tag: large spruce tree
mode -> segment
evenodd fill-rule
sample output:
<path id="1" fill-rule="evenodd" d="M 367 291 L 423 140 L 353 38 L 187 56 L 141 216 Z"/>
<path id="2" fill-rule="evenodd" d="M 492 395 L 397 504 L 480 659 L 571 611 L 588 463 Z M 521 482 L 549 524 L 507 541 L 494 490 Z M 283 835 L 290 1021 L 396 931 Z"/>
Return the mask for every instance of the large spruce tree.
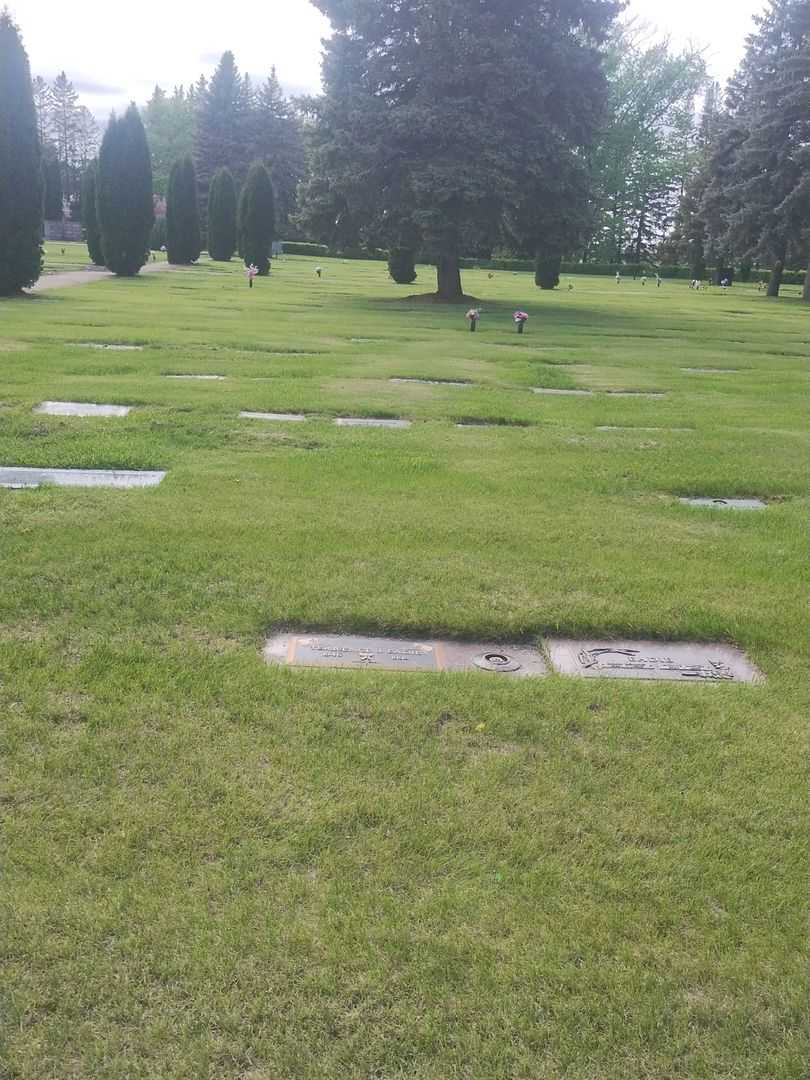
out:
<path id="1" fill-rule="evenodd" d="M 238 211 L 238 240 L 239 252 L 246 266 L 255 265 L 262 277 L 269 272 L 271 252 L 275 226 L 273 189 L 269 173 L 263 163 L 256 161 L 250 168 L 240 196 Z"/>
<path id="2" fill-rule="evenodd" d="M 167 193 L 166 212 L 168 262 L 175 264 L 190 264 L 198 260 L 202 247 L 201 242 L 196 174 L 191 156 L 187 155 L 173 164 L 170 174 Z"/>
<path id="3" fill-rule="evenodd" d="M 707 222 L 710 253 L 719 252 L 726 262 L 733 256 L 741 260 L 759 259 L 772 268 L 767 294 L 778 297 L 784 265 L 808 262 L 807 222 L 810 217 L 810 15 L 809 0 L 772 0 L 763 15 L 756 19 L 757 30 L 749 37 L 745 57 L 735 77 L 730 81 L 726 97 L 727 111 L 712 154 L 711 175 L 700 209 Z"/>
<path id="4" fill-rule="evenodd" d="M 94 159 L 87 167 L 82 178 L 81 200 L 82 216 L 89 256 L 94 264 L 100 266 L 105 265 L 97 214 L 97 163 Z"/>
<path id="5" fill-rule="evenodd" d="M 36 282 L 40 274 L 42 262 L 43 184 L 40 147 L 28 57 L 23 46 L 18 28 L 6 10 L 0 13 L 0 295 L 11 295 Z"/>
<path id="6" fill-rule="evenodd" d="M 112 115 L 102 142 L 98 161 L 96 205 L 105 265 L 116 274 L 126 276 L 136 275 L 148 258 L 150 232 L 154 218 L 151 163 L 144 129 L 136 106 L 132 103 L 121 118 Z"/>
<path id="7" fill-rule="evenodd" d="M 325 178 L 351 215 L 361 215 L 371 231 L 384 236 L 387 221 L 407 216 L 420 235 L 422 250 L 437 263 L 439 298 L 462 299 L 459 260 L 462 251 L 498 234 L 506 209 L 531 196 L 531 187 L 566 158 L 582 153 L 594 136 L 606 90 L 599 47 L 621 5 L 615 0 L 580 0 L 562 5 L 558 0 L 503 0 L 499 4 L 451 0 L 315 0 L 315 5 L 329 18 L 335 33 L 325 43 L 324 96 L 310 105 L 315 121 L 313 175 Z"/>
<path id="8" fill-rule="evenodd" d="M 229 261 L 237 248 L 237 228 L 236 217 L 237 205 L 235 183 L 229 168 L 221 167 L 213 176 L 209 190 L 208 207 L 208 251 L 211 258 L 217 261 Z"/>

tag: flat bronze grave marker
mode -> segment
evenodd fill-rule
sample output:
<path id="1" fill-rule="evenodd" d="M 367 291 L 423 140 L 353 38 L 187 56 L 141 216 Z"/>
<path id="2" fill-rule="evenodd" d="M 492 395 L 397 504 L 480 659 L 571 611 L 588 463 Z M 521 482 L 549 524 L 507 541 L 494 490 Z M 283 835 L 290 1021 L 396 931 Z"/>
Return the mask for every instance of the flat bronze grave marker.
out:
<path id="1" fill-rule="evenodd" d="M 720 682 L 759 682 L 764 678 L 742 651 L 729 645 L 655 641 L 612 641 L 551 639 L 545 643 L 553 667 L 561 674 L 592 678 L 597 677 L 713 683 Z"/>
<path id="2" fill-rule="evenodd" d="M 10 488 L 34 488 L 44 484 L 62 486 L 129 488 L 154 486 L 160 483 L 166 475 L 165 471 L 117 470 L 96 470 L 22 467 L 16 466 L 0 467 L 0 486 Z"/>
<path id="3" fill-rule="evenodd" d="M 402 419 L 378 418 L 344 417 L 335 418 L 334 423 L 339 426 L 360 427 L 408 428 L 411 426 L 411 421 Z"/>
<path id="4" fill-rule="evenodd" d="M 684 504 L 699 507 L 721 509 L 758 510 L 767 508 L 767 503 L 757 498 L 722 498 L 700 497 L 682 497 L 678 500 Z"/>
<path id="5" fill-rule="evenodd" d="M 46 401 L 40 404 L 33 412 L 40 414 L 63 416 L 92 417 L 123 417 L 129 414 L 131 407 L 127 406 L 89 403 Z"/>
<path id="6" fill-rule="evenodd" d="M 540 651 L 525 645 L 486 645 L 434 640 L 424 641 L 350 635 L 280 633 L 267 641 L 263 654 L 268 663 L 299 667 L 373 669 L 400 671 L 482 671 L 519 677 L 542 676 L 548 671 Z"/>
<path id="7" fill-rule="evenodd" d="M 272 421 L 301 422 L 306 421 L 306 416 L 303 414 L 242 411 L 239 414 L 240 418 L 245 418 Z"/>

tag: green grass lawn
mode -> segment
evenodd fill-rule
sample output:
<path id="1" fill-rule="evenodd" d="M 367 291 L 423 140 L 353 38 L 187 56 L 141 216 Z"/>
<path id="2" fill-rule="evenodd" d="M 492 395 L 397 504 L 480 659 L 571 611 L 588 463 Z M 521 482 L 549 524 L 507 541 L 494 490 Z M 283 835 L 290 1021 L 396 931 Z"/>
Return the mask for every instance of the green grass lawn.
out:
<path id="1" fill-rule="evenodd" d="M 466 272 L 463 283 L 484 309 L 478 333 L 468 333 L 462 309 L 407 299 L 436 285 L 426 266 L 413 288 L 392 285 L 384 264 L 336 261 L 286 257 L 250 292 L 236 262 L 54 291 L 0 304 L 0 464 L 168 469 L 166 480 L 153 490 L 0 489 L 0 702 L 4 747 L 2 1075 L 17 1080 L 294 1080 L 558 1080 L 806 1078 L 808 600 L 808 309 L 793 297 L 772 302 L 750 285 L 696 294 L 681 284 L 574 278 L 574 289 L 541 294 L 527 274 Z M 259 651 L 275 627 L 537 642 L 546 633 L 737 642 L 768 677 L 760 686 L 299 670 L 266 667 Z M 127 419 L 57 418 L 31 412 L 44 399 L 136 405 Z M 678 495 L 765 497 L 765 512 L 704 511 L 679 504 Z M 536 396 L 531 387 L 665 391 L 664 398 Z M 411 418 L 410 430 L 336 428 L 341 414 Z M 309 413 L 306 424 L 239 420 L 239 410 Z M 392 376 L 471 380 L 467 388 L 389 382 Z M 164 379 L 179 373 L 222 373 L 223 382 Z M 82 343 L 139 343 L 142 351 L 101 351 Z M 685 374 L 682 367 L 738 368 L 737 374 Z M 526 334 L 514 333 L 511 310 L 530 312 Z M 495 420 L 497 426 L 455 427 L 461 419 Z"/>

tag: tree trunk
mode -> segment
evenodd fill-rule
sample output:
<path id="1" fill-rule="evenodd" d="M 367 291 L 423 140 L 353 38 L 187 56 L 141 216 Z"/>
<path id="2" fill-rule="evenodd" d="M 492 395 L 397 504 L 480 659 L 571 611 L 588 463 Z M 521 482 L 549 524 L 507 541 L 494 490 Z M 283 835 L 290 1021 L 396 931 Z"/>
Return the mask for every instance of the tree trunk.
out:
<path id="1" fill-rule="evenodd" d="M 810 303 L 810 265 L 806 272 L 802 296 L 802 300 L 806 303 Z"/>
<path id="2" fill-rule="evenodd" d="M 442 255 L 437 262 L 437 296 L 442 299 L 450 301 L 463 299 L 458 255 Z"/>
<path id="3" fill-rule="evenodd" d="M 781 259 L 777 259 L 773 266 L 768 284 L 767 293 L 768 297 L 778 297 L 783 273 L 783 264 Z"/>

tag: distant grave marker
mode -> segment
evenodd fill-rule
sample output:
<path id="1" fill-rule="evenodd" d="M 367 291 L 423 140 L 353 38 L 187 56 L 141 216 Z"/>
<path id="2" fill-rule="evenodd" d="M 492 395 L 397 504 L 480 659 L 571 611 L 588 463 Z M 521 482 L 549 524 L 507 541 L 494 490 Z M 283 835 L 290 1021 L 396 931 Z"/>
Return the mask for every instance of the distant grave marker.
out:
<path id="1" fill-rule="evenodd" d="M 763 677 L 741 650 L 729 645 L 655 641 L 558 640 L 546 641 L 547 650 L 553 666 L 559 673 L 589 678 L 598 677 L 691 682 L 759 682 Z"/>
<path id="2" fill-rule="evenodd" d="M 664 392 L 656 391 L 624 390 L 608 390 L 604 393 L 616 397 L 635 397 L 658 398 L 662 398 L 666 396 Z"/>
<path id="3" fill-rule="evenodd" d="M 128 415 L 131 410 L 130 406 L 87 403 L 52 401 L 45 401 L 35 408 L 34 413 L 59 416 L 96 417 L 123 417 Z"/>
<path id="4" fill-rule="evenodd" d="M 107 343 L 77 342 L 79 343 L 70 343 L 77 347 L 81 347 L 101 350 L 120 351 L 143 351 L 143 345 L 129 344 Z"/>
<path id="5" fill-rule="evenodd" d="M 699 507 L 704 507 L 718 509 L 758 510 L 767 508 L 767 503 L 757 498 L 723 498 L 701 497 L 682 497 L 678 500 L 684 504 Z"/>
<path id="6" fill-rule="evenodd" d="M 302 422 L 306 420 L 305 414 L 284 413 L 241 411 L 239 414 L 240 418 L 245 418 L 272 421 L 295 422 Z"/>
<path id="7" fill-rule="evenodd" d="M 8 466 L 0 468 L 0 486 L 10 488 L 34 488 L 44 484 L 51 484 L 61 486 L 129 488 L 154 486 L 160 483 L 166 475 L 166 471 L 112 470 L 95 470 Z"/>
<path id="8" fill-rule="evenodd" d="M 226 376 L 219 374 L 166 374 L 164 377 L 172 379 L 181 379 L 200 380 L 219 381 L 224 380 Z"/>
<path id="9" fill-rule="evenodd" d="M 691 367 L 685 367 L 680 370 L 685 373 L 704 374 L 718 374 L 739 373 L 740 369 L 711 368 Z"/>
<path id="10" fill-rule="evenodd" d="M 356 417 L 342 417 L 334 419 L 334 423 L 339 426 L 358 427 L 410 428 L 412 421 L 401 419 L 377 418 Z"/>
<path id="11" fill-rule="evenodd" d="M 565 396 L 589 396 L 593 394 L 593 391 L 585 389 L 571 389 L 549 388 L 537 388 L 533 387 L 532 392 L 536 394 L 558 395 Z"/>
<path id="12" fill-rule="evenodd" d="M 421 641 L 350 635 L 281 633 L 267 640 L 264 653 L 267 663 L 303 667 L 369 669 L 400 671 L 482 671 L 519 677 L 540 676 L 547 674 L 547 667 L 539 650 L 523 645 L 499 645 L 473 644 L 439 640 Z"/>
<path id="13" fill-rule="evenodd" d="M 388 380 L 393 383 L 411 383 L 440 386 L 463 387 L 468 387 L 473 385 L 470 381 L 466 381 L 445 379 L 433 379 L 409 377 L 393 377 Z"/>

